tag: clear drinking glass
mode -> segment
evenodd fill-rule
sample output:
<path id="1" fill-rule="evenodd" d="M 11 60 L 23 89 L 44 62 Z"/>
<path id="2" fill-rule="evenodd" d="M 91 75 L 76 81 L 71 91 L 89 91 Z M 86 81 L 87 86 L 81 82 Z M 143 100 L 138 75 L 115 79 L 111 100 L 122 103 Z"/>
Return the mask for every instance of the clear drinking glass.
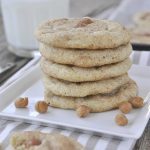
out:
<path id="1" fill-rule="evenodd" d="M 69 0 L 19 0 L 1 0 L 2 13 L 5 32 L 9 50 L 17 55 L 27 57 L 31 57 L 33 53 L 33 52 L 37 51 L 38 47 L 38 44 L 34 36 L 34 33 L 35 29 L 38 25 L 40 23 L 45 20 L 52 18 L 68 17 L 69 5 Z"/>

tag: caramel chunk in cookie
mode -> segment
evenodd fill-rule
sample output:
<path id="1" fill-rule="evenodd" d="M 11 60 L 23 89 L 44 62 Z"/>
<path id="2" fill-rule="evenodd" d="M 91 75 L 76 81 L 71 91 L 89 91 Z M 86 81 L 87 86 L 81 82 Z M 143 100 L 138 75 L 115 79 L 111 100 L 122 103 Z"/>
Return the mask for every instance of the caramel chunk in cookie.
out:
<path id="1" fill-rule="evenodd" d="M 29 148 L 33 146 L 37 146 L 41 144 L 41 141 L 38 139 L 32 138 L 34 139 L 27 140 L 25 144 L 26 148 Z"/>
<path id="2" fill-rule="evenodd" d="M 82 19 L 77 23 L 77 26 L 76 24 L 75 28 L 84 27 L 88 25 L 89 24 L 93 23 L 93 22 L 90 18 L 86 17 Z"/>

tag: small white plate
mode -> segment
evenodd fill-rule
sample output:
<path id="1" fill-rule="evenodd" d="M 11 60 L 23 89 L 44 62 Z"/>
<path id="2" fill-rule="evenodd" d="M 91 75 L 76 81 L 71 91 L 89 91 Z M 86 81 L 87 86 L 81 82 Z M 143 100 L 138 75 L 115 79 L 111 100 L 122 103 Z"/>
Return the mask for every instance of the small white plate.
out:
<path id="1" fill-rule="evenodd" d="M 55 126 L 70 129 L 77 129 L 83 132 L 91 132 L 94 134 L 102 134 L 121 137 L 138 139 L 141 136 L 149 119 L 150 115 L 150 102 L 148 101 L 143 108 L 139 109 L 134 109 L 131 113 L 127 114 L 129 120 L 129 124 L 124 127 L 117 126 L 114 120 L 115 115 L 120 111 L 116 110 L 100 113 L 91 113 L 88 117 L 84 118 L 80 118 L 76 115 L 75 111 L 69 110 L 65 110 L 54 108 L 49 108 L 48 113 L 44 114 L 40 114 L 35 111 L 34 106 L 35 102 L 39 100 L 43 100 L 43 86 L 41 80 L 41 75 L 39 67 L 36 67 L 29 71 L 25 74 L 12 85 L 7 88 L 0 93 L 0 117 L 7 118 L 15 120 L 22 120 L 26 122 L 33 123 L 38 123 L 38 124 L 42 123 L 46 124 L 50 126 Z M 142 67 L 133 65 L 129 73 L 132 78 L 137 82 L 139 89 L 139 95 L 144 98 L 150 90 L 150 67 Z M 27 109 L 16 109 L 14 106 L 14 100 L 19 96 L 24 96 L 29 97 L 29 105 Z"/>

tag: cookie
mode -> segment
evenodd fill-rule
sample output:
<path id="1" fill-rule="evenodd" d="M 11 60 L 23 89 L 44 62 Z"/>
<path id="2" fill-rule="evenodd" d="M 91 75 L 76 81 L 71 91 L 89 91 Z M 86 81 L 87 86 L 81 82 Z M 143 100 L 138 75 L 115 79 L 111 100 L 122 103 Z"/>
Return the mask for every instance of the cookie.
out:
<path id="1" fill-rule="evenodd" d="M 94 81 L 101 80 L 118 76 L 125 74 L 129 69 L 130 68 L 132 63 L 131 62 L 129 58 L 121 62 L 113 64 L 98 67 L 88 68 L 83 68 L 74 66 L 57 64 L 58 63 L 54 63 L 43 58 L 41 60 L 41 68 L 43 72 L 49 76 L 60 79 L 73 82 L 77 82 Z"/>
<path id="2" fill-rule="evenodd" d="M 101 66 L 106 64 L 110 64 L 122 61 L 128 57 L 131 54 L 132 50 L 131 44 L 124 45 L 117 48 L 112 49 L 98 50 L 94 50 L 94 51 L 82 49 L 83 50 L 71 49 L 66 49 L 50 47 L 49 45 L 43 44 L 41 43 L 39 48 L 42 55 L 44 57 L 48 60 L 50 60 L 57 63 L 63 64 L 67 64 L 74 65 L 80 67 L 88 67 Z"/>
<path id="3" fill-rule="evenodd" d="M 64 18 L 60 18 L 62 19 L 55 19 L 49 20 L 44 23 L 38 27 L 35 33 L 35 34 L 39 42 L 45 43 L 54 47 L 67 48 L 92 49 L 100 49 L 113 48 L 126 44 L 130 41 L 130 35 L 128 31 L 122 26 L 118 23 L 106 20 L 98 20 L 91 18 L 70 19 Z"/>
<path id="4" fill-rule="evenodd" d="M 68 137 L 64 136 L 60 134 L 52 134 L 44 133 L 36 131 L 27 131 L 25 132 L 17 132 L 13 134 L 10 141 L 11 145 L 14 150 L 84 150 L 83 146 L 76 141 Z"/>
<path id="5" fill-rule="evenodd" d="M 80 97 L 84 97 L 90 95 L 95 95 L 101 93 L 110 93 L 114 90 L 118 88 L 122 85 L 126 83 L 130 80 L 127 74 L 124 74 L 124 75 L 117 77 L 112 78 L 104 80 L 89 82 L 81 82 L 75 83 L 62 80 L 56 79 L 52 77 L 49 77 L 46 75 L 45 74 L 43 79 L 45 88 L 46 88 L 56 95 L 65 96 Z"/>
<path id="6" fill-rule="evenodd" d="M 149 12 L 147 11 L 145 12 L 139 12 L 134 15 L 133 19 L 135 23 L 139 26 L 144 27 L 142 28 L 147 27 L 149 28 L 150 24 L 150 10 Z"/>
<path id="7" fill-rule="evenodd" d="M 145 44 L 150 44 L 150 33 L 149 28 L 145 27 L 135 27 L 131 29 L 132 40 L 131 41 L 132 43 Z"/>
<path id="8" fill-rule="evenodd" d="M 104 95 L 100 94 L 92 96 L 82 97 L 83 98 L 71 97 L 67 97 L 59 96 L 52 94 L 49 90 L 45 90 L 45 101 L 51 105 L 49 106 L 65 109 L 76 109 L 78 106 L 83 105 L 88 106 L 91 110 L 91 112 L 100 112 L 107 111 L 113 109 L 118 108 L 121 103 L 127 101 L 129 101 L 131 98 L 136 96 L 137 94 L 137 87 L 135 82 L 130 79 L 130 81 L 126 84 L 122 86 L 118 90 L 111 94 Z"/>

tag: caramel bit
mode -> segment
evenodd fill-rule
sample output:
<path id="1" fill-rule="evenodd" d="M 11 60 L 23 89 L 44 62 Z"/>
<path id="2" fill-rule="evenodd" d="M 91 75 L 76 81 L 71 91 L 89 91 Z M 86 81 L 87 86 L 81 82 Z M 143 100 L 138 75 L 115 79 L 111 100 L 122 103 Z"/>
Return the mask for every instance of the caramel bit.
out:
<path id="1" fill-rule="evenodd" d="M 115 118 L 115 123 L 116 121 L 117 125 L 122 126 L 124 126 L 128 124 L 128 120 L 126 116 L 123 114 L 117 114 Z"/>
<path id="2" fill-rule="evenodd" d="M 24 97 L 26 98 L 20 98 L 15 101 L 15 107 L 18 108 L 25 108 L 28 104 L 28 97 Z"/>
<path id="3" fill-rule="evenodd" d="M 134 98 L 130 99 L 129 103 L 130 102 L 134 108 L 138 108 L 143 107 L 144 103 L 144 101 L 141 97 L 135 96 L 137 97 L 132 97 Z"/>
<path id="4" fill-rule="evenodd" d="M 93 23 L 93 22 L 90 18 L 86 17 L 82 19 L 81 19 L 75 27 L 75 28 L 84 27 L 88 25 L 89 24 Z"/>
<path id="5" fill-rule="evenodd" d="M 30 148 L 32 146 L 36 146 L 41 144 L 41 141 L 38 139 L 37 139 L 34 138 L 30 140 L 25 143 L 26 148 Z"/>
<path id="6" fill-rule="evenodd" d="M 89 107 L 84 105 L 80 105 L 76 110 L 77 115 L 80 117 L 86 117 L 90 112 L 91 111 Z"/>
<path id="7" fill-rule="evenodd" d="M 121 112 L 126 114 L 130 112 L 132 109 L 132 105 L 128 102 L 124 102 L 120 104 L 119 109 Z"/>
<path id="8" fill-rule="evenodd" d="M 46 113 L 48 110 L 48 104 L 46 102 L 42 101 L 39 101 L 35 104 L 35 108 L 37 112 L 42 113 Z"/>

